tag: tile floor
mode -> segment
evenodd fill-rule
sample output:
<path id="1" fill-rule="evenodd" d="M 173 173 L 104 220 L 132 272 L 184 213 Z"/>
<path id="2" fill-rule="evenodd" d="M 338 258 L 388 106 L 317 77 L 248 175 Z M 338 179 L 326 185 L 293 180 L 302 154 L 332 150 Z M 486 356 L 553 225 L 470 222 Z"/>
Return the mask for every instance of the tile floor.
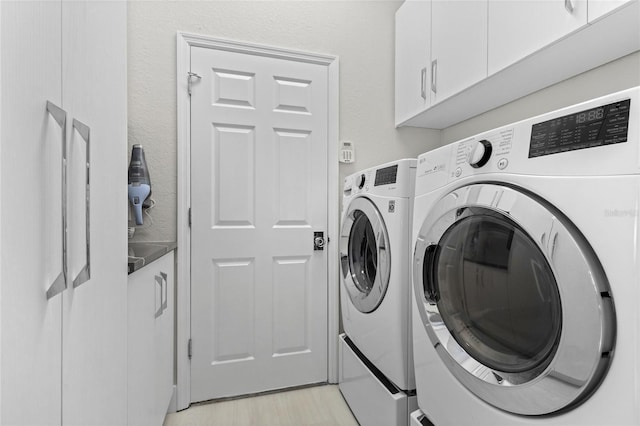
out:
<path id="1" fill-rule="evenodd" d="M 337 385 L 321 385 L 287 391 L 209 403 L 194 404 L 186 410 L 168 415 L 163 426 L 359 426 L 341 395 Z"/>

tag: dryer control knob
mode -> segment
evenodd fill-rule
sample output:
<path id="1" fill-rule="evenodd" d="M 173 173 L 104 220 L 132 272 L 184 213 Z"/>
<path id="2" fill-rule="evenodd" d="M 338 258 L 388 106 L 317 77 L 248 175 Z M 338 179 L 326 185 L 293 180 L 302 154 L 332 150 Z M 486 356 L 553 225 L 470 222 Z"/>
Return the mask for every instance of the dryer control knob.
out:
<path id="1" fill-rule="evenodd" d="M 361 189 L 363 188 L 366 180 L 366 176 L 363 174 L 361 174 L 356 180 L 358 188 Z"/>
<path id="2" fill-rule="evenodd" d="M 471 166 L 475 168 L 479 168 L 485 165 L 488 161 L 492 153 L 492 147 L 491 143 L 487 140 L 481 140 L 476 143 L 471 149 L 468 155 L 468 162 Z"/>

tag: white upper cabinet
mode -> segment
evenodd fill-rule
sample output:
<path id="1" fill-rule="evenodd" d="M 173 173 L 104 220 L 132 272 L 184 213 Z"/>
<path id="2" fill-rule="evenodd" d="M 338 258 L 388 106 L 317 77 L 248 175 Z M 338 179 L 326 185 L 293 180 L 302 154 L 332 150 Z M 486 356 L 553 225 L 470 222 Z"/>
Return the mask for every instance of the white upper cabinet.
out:
<path id="1" fill-rule="evenodd" d="M 598 19 L 620 7 L 624 5 L 632 2 L 634 0 L 588 0 L 588 19 L 589 23 L 590 23 Z"/>
<path id="2" fill-rule="evenodd" d="M 488 74 L 491 75 L 582 27 L 587 24 L 587 0 L 549 0 L 517 1 L 489 0 L 488 9 Z"/>
<path id="3" fill-rule="evenodd" d="M 432 90 L 431 103 L 435 104 L 484 79 L 487 75 L 487 0 L 456 1 L 434 0 L 432 4 L 432 45 L 431 58 L 432 80 L 430 85 Z"/>
<path id="4" fill-rule="evenodd" d="M 406 2 L 396 12 L 396 126 L 410 126 L 442 129 L 584 72 L 640 50 L 640 0 L 431 0 L 430 20 L 420 17 L 417 6 Z M 431 93 L 421 99 L 416 95 L 424 85 L 421 78 L 430 47 L 430 63 L 425 72 Z"/>
<path id="5" fill-rule="evenodd" d="M 408 0 L 396 11 L 395 70 L 395 108 L 396 126 L 430 106 L 431 56 L 431 0 Z"/>

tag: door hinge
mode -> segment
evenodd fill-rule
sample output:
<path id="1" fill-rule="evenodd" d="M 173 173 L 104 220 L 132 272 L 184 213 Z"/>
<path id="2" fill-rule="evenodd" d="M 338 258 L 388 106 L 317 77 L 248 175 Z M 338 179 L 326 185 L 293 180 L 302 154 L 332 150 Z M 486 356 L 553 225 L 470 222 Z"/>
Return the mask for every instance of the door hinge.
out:
<path id="1" fill-rule="evenodd" d="M 197 74 L 192 72 L 188 72 L 187 80 L 188 88 L 188 95 L 191 96 L 192 92 L 192 87 L 193 79 L 199 80 L 202 78 L 201 76 Z"/>
<path id="2" fill-rule="evenodd" d="M 191 359 L 192 357 L 192 340 L 191 337 L 188 341 L 188 346 L 187 350 L 188 354 L 188 359 Z"/>
<path id="3" fill-rule="evenodd" d="M 191 227 L 192 223 L 192 217 L 191 208 L 189 208 L 188 211 L 188 226 Z"/>

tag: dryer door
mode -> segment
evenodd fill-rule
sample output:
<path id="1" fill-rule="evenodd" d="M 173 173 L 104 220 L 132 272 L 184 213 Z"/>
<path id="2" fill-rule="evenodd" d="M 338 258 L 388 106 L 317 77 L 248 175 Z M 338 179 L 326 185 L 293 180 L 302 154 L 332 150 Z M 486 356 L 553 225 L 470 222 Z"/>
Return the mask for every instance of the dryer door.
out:
<path id="1" fill-rule="evenodd" d="M 600 263 L 586 240 L 561 212 L 533 196 L 513 188 L 494 184 L 475 184 L 455 190 L 440 200 L 429 213 L 419 232 L 414 255 L 414 290 L 420 315 L 429 337 L 442 360 L 461 383 L 483 400 L 506 411 L 526 415 L 542 415 L 569 409 L 587 398 L 602 380 L 611 359 L 615 332 L 615 318 L 607 281 Z"/>
<path id="2" fill-rule="evenodd" d="M 343 220 L 340 243 L 342 279 L 346 290 L 353 304 L 360 312 L 367 313 L 374 311 L 382 301 L 388 287 L 390 271 L 390 261 L 389 240 L 387 232 L 382 216 L 374 204 L 368 198 L 358 197 L 350 202 Z"/>

